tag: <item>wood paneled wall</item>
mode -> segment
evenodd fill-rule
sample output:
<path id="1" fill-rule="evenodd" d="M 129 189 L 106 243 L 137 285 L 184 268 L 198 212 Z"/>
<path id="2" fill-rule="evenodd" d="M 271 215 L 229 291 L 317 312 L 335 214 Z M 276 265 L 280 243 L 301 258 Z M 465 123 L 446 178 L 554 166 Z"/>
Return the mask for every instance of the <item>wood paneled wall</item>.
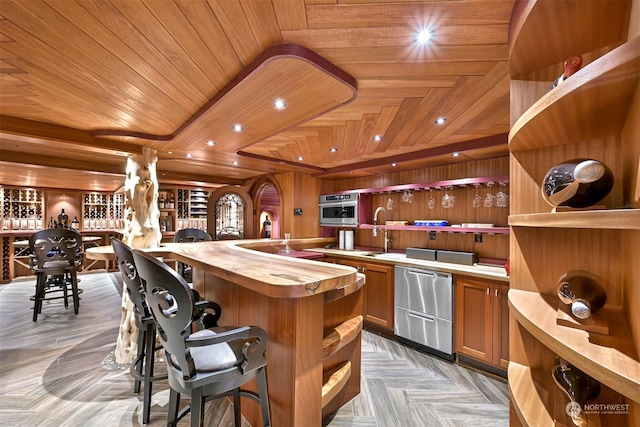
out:
<path id="1" fill-rule="evenodd" d="M 402 202 L 402 193 L 374 194 L 372 205 L 374 209 L 379 206 L 386 207 L 389 196 L 393 201 L 393 209 L 388 212 L 388 219 L 392 220 L 445 219 L 451 224 L 470 223 L 492 223 L 496 226 L 508 226 L 509 208 L 473 208 L 472 201 L 476 191 L 475 187 L 469 186 L 462 188 L 455 188 L 448 193 L 456 197 L 454 208 L 444 209 L 440 203 L 445 190 L 433 190 L 432 194 L 436 201 L 436 207 L 432 211 L 428 207 L 428 201 L 431 195 L 428 191 L 414 191 L 412 203 Z M 363 188 L 372 188 L 415 183 L 426 183 L 444 180 L 490 176 L 509 176 L 509 157 L 496 158 L 373 176 L 335 181 L 332 188 L 326 190 L 327 184 L 323 184 L 323 193 Z M 431 240 L 428 232 L 412 231 L 394 231 L 389 231 L 389 238 L 393 239 L 389 248 L 402 250 L 408 247 L 421 247 L 462 251 L 477 252 L 481 258 L 505 260 L 509 255 L 509 235 L 482 235 L 482 243 L 476 243 L 473 234 L 437 233 L 435 240 Z M 383 233 L 374 238 L 371 230 L 357 229 L 355 242 L 356 246 L 383 247 Z M 487 187 L 481 186 L 478 190 L 479 195 L 484 196 L 488 191 Z M 495 195 L 501 189 L 496 185 L 489 190 Z M 510 184 L 503 188 L 504 193 L 510 194 Z M 367 223 L 374 222 L 372 217 Z"/>

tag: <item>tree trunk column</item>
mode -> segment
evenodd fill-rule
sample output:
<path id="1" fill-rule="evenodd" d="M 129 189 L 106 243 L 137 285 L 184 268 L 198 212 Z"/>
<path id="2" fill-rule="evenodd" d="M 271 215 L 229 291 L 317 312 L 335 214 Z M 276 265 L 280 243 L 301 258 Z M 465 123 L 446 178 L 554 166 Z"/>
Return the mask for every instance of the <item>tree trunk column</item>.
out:
<path id="1" fill-rule="evenodd" d="M 123 242 L 133 248 L 139 249 L 159 247 L 162 236 L 159 224 L 159 211 L 157 203 L 158 193 L 158 185 L 156 169 L 157 158 L 155 150 L 144 147 L 141 154 L 130 154 L 127 161 L 125 185 L 125 225 Z M 122 313 L 118 337 L 115 352 L 115 359 L 117 364 L 129 364 L 136 358 L 138 329 L 135 325 L 133 304 L 129 298 L 127 292 L 122 292 Z"/>

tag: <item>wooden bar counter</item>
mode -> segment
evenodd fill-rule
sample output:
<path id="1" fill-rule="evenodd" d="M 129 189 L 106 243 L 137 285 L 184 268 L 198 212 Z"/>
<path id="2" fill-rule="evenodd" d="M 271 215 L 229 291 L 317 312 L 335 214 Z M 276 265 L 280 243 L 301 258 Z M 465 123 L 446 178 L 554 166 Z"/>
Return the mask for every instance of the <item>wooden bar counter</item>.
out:
<path id="1" fill-rule="evenodd" d="M 363 275 L 350 267 L 278 255 L 277 251 L 282 248 L 282 241 L 262 239 L 169 244 L 148 251 L 157 255 L 179 260 L 192 266 L 194 287 L 206 299 L 216 301 L 222 305 L 221 325 L 259 325 L 268 333 L 267 369 L 272 425 L 276 427 L 305 427 L 320 426 L 341 407 L 360 392 L 361 326 Z M 242 412 L 252 426 L 262 425 L 258 404 L 243 398 Z M 291 240 L 290 243 L 295 250 L 323 246 L 336 239 L 311 238 Z M 110 252 L 108 247 L 88 249 L 87 258 L 108 258 Z"/>

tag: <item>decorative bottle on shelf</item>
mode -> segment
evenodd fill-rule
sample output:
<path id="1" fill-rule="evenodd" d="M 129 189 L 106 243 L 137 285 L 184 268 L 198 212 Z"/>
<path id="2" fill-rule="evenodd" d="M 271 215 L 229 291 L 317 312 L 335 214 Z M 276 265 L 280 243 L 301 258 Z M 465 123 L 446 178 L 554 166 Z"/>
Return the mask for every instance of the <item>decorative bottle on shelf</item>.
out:
<path id="1" fill-rule="evenodd" d="M 581 56 L 572 56 L 567 59 L 563 65 L 564 69 L 564 73 L 553 82 L 551 89 L 553 89 L 580 69 L 583 61 Z"/>
<path id="2" fill-rule="evenodd" d="M 599 309 L 606 303 L 607 295 L 605 289 L 594 279 L 585 275 L 576 274 L 574 275 L 566 275 L 560 280 L 558 288 L 558 296 L 563 303 L 571 305 L 571 311 L 574 316 L 579 319 L 586 319 Z"/>
<path id="3" fill-rule="evenodd" d="M 169 196 L 168 207 L 170 209 L 175 209 L 175 203 L 173 195 L 171 195 Z"/>
<path id="4" fill-rule="evenodd" d="M 263 229 L 265 238 L 271 238 L 271 223 L 268 216 L 269 215 L 265 216 L 265 220 L 263 223 Z"/>
<path id="5" fill-rule="evenodd" d="M 565 410 L 570 417 L 574 425 L 580 427 L 592 425 L 583 409 L 586 402 L 595 398 L 600 394 L 600 383 L 565 360 L 557 356 L 552 373 L 552 378 L 555 383 L 565 395 L 569 398 L 571 402 L 578 405 L 567 405 Z"/>
<path id="6" fill-rule="evenodd" d="M 79 230 L 80 226 L 79 225 L 79 219 L 78 221 L 77 216 L 74 216 L 74 220 L 73 218 L 71 226 L 74 229 Z"/>
<path id="7" fill-rule="evenodd" d="M 166 232 L 167 230 L 167 224 L 165 219 L 164 218 L 160 218 L 160 228 L 161 232 Z"/>
<path id="8" fill-rule="evenodd" d="M 63 208 L 58 216 L 58 222 L 61 226 L 66 227 L 68 226 L 68 222 L 69 220 L 68 216 L 65 212 L 64 208 Z"/>

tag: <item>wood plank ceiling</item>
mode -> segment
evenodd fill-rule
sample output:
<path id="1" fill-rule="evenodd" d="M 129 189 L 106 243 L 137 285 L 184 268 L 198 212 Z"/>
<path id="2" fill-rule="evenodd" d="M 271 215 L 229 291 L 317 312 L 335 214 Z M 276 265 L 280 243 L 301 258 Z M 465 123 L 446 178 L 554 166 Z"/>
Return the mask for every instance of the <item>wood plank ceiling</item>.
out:
<path id="1" fill-rule="evenodd" d="M 301 171 L 330 180 L 505 155 L 509 124 L 508 29 L 514 0 L 379 1 L 375 0 L 46 0 L 2 0 L 0 4 L 0 183 L 12 185 L 61 186 L 51 181 L 52 170 L 69 173 L 82 185 L 108 190 L 123 172 L 126 155 L 146 146 L 158 149 L 160 179 L 236 184 L 266 173 Z M 286 55 L 262 63 L 264 55 L 289 44 L 319 58 L 320 66 L 307 55 Z M 233 139 L 228 124 L 237 121 L 251 123 L 242 139 Z M 271 105 L 257 105 L 275 95 L 287 100 L 287 109 L 274 113 Z M 417 44 L 414 38 L 420 29 L 430 29 L 432 36 L 428 44 Z M 447 117 L 444 125 L 433 123 L 440 117 Z M 461 151 L 460 157 L 452 158 L 451 151 Z"/>

